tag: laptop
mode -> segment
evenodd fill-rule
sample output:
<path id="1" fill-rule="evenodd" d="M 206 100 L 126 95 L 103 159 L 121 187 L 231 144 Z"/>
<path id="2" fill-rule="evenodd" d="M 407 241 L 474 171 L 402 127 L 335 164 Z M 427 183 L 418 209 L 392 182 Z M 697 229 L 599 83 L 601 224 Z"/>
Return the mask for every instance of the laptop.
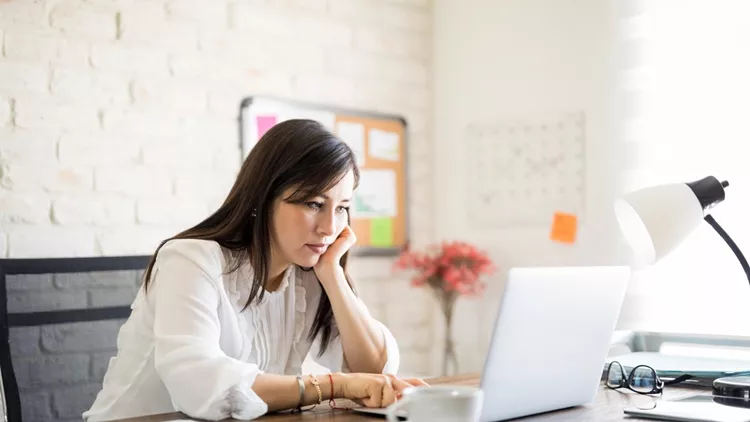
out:
<path id="1" fill-rule="evenodd" d="M 480 422 L 499 421 L 593 403 L 598 391 L 604 365 L 630 277 L 630 268 L 626 266 L 589 266 L 585 267 L 546 267 L 512 268 L 509 272 L 505 290 L 500 300 L 491 341 L 481 377 L 481 387 L 485 392 Z M 355 408 L 360 413 L 385 415 L 386 409 Z"/>

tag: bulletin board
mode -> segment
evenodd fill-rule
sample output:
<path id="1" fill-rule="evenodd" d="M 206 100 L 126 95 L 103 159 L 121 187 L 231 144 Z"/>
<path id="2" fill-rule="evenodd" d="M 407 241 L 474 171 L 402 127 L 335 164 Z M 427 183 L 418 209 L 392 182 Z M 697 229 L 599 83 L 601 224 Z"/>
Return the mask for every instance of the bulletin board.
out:
<path id="1" fill-rule="evenodd" d="M 287 100 L 278 98 L 253 96 L 243 99 L 238 113 L 242 161 L 264 133 L 276 124 L 290 119 L 303 118 L 316 120 L 349 145 L 355 154 L 360 173 L 359 187 L 355 190 L 350 212 L 351 226 L 357 237 L 357 243 L 351 252 L 358 255 L 393 255 L 399 253 L 408 243 L 408 232 L 406 166 L 407 155 L 406 120 L 400 116 Z"/>

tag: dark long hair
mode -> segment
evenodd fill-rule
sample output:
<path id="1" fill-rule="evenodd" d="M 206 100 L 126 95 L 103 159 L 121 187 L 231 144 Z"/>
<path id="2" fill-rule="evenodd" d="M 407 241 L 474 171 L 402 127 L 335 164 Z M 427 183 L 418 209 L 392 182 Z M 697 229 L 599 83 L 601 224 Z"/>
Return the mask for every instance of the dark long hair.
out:
<path id="1" fill-rule="evenodd" d="M 144 276 L 144 289 L 148 289 L 156 256 L 163 245 L 172 239 L 195 239 L 216 241 L 219 245 L 234 252 L 235 259 L 230 263 L 227 274 L 237 270 L 248 259 L 254 271 L 250 295 L 245 307 L 249 306 L 255 298 L 260 303 L 265 293 L 264 285 L 269 275 L 271 239 L 271 215 L 275 202 L 287 189 L 294 188 L 292 195 L 284 200 L 295 202 L 307 200 L 323 193 L 338 183 L 349 171 L 353 171 L 356 186 L 359 180 L 359 172 L 352 149 L 314 120 L 295 119 L 279 123 L 266 132 L 250 152 L 244 162 L 234 184 L 222 205 L 210 216 L 195 226 L 161 242 L 151 259 Z M 322 287 L 322 293 L 309 337 L 311 341 L 321 332 L 321 355 L 330 342 L 334 320 L 330 300 Z M 346 270 L 348 252 L 341 258 L 341 266 Z M 346 278 L 350 287 L 354 290 L 351 280 L 347 273 Z"/>

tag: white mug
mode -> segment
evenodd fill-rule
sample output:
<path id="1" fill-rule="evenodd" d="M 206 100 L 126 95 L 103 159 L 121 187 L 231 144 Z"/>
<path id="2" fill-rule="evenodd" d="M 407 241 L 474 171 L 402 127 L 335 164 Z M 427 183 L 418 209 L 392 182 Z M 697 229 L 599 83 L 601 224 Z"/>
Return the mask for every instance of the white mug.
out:
<path id="1" fill-rule="evenodd" d="M 449 422 L 458 421 L 465 422 L 478 421 L 481 414 L 483 399 L 483 391 L 477 388 L 465 386 L 438 385 L 430 387 L 411 387 L 404 390 L 402 398 L 388 408 L 387 417 L 388 422 L 398 422 L 398 415 L 403 415 L 404 411 L 408 417 L 409 422 Z"/>

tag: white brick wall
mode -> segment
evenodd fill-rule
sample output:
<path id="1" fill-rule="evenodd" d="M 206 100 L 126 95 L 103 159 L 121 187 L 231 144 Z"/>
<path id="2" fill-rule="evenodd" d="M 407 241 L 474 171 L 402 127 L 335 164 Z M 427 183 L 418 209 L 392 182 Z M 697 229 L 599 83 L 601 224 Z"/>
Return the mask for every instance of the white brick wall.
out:
<path id="1" fill-rule="evenodd" d="M 56 164 L 39 163 L 31 160 L 13 160 L 4 166 L 0 187 L 4 192 L 11 196 L 25 192 L 84 192 L 91 191 L 93 187 L 93 172 L 91 168 L 81 167 L 69 167 Z M 12 192 L 5 192 L 7 190 Z"/>
<path id="2" fill-rule="evenodd" d="M 4 60 L 0 62 L 0 89 L 5 95 L 18 94 L 25 96 L 35 93 L 45 93 L 48 89 L 48 84 L 49 70 L 47 66 L 43 66 L 35 65 L 24 62 L 19 62 Z"/>
<path id="3" fill-rule="evenodd" d="M 4 230 L 8 237 L 8 255 L 15 257 L 37 258 L 46 257 L 66 257 L 89 256 L 97 255 L 95 245 L 95 234 L 93 228 L 85 227 L 64 227 L 45 224 L 32 225 L 8 224 L 3 223 Z"/>
<path id="4" fill-rule="evenodd" d="M 39 96 L 29 96 L 17 95 L 14 101 L 15 111 L 14 121 L 17 128 L 71 131 L 93 131 L 99 129 L 98 109 L 84 98 L 79 98 L 74 102 L 64 102 L 49 97 Z"/>
<path id="5" fill-rule="evenodd" d="M 9 126 L 11 123 L 11 107 L 10 100 L 0 97 L 0 127 Z"/>
<path id="6" fill-rule="evenodd" d="M 50 218 L 49 211 L 50 205 L 50 201 L 46 194 L 28 194 L 26 195 L 17 195 L 0 197 L 0 206 L 2 221 L 4 223 L 17 223 L 40 224 L 47 223 Z"/>
<path id="7" fill-rule="evenodd" d="M 109 197 L 102 195 L 66 195 L 54 200 L 52 204 L 52 223 L 69 226 L 80 225 L 86 225 L 107 226 L 132 224 L 135 218 L 136 207 L 134 202 L 131 198 L 116 196 Z"/>
<path id="8" fill-rule="evenodd" d="M 431 0 L 220 0 L 208 3 L 200 0 L 100 0 L 96 2 L 43 0 L 0 2 L 0 257 L 24 257 L 149 254 L 159 241 L 201 220 L 223 200 L 240 166 L 236 119 L 239 102 L 244 96 L 264 94 L 400 114 L 409 120 L 409 172 L 412 219 L 412 237 L 417 245 L 432 240 L 431 75 Z M 386 322 L 404 347 L 403 368 L 408 373 L 430 373 L 428 354 L 433 336 L 429 317 L 433 301 L 426 293 L 409 288 L 406 279 L 390 275 L 391 258 L 357 258 L 352 265 L 362 296 L 374 315 Z"/>
<path id="9" fill-rule="evenodd" d="M 59 135 L 53 132 L 38 130 L 27 130 L 12 127 L 9 125 L 5 127 L 0 126 L 0 158 L 15 163 L 25 162 L 48 166 L 57 163 L 57 155 L 56 148 Z"/>
<path id="10" fill-rule="evenodd" d="M 198 198 L 185 198 L 171 197 L 166 199 L 156 199 L 142 200 L 138 202 L 136 210 L 136 216 L 138 223 L 145 224 L 156 224 L 181 223 L 188 225 L 206 217 L 210 212 L 205 201 L 202 201 Z"/>
<path id="11" fill-rule="evenodd" d="M 169 173 L 160 169 L 137 165 L 129 166 L 105 166 L 103 162 L 102 167 L 95 168 L 95 189 L 100 192 L 115 193 L 135 197 L 139 196 L 158 197 L 168 196 L 172 194 L 173 186 Z"/>
<path id="12" fill-rule="evenodd" d="M 7 253 L 7 236 L 5 233 L 1 233 L 3 234 L 0 234 L 0 255 L 1 253 L 4 257 Z"/>
<path id="13" fill-rule="evenodd" d="M 126 106 L 132 101 L 129 86 L 130 79 L 126 76 L 116 73 L 108 73 L 92 70 L 82 66 L 53 66 L 50 87 L 50 91 L 55 98 L 65 101 L 73 101 L 77 98 L 86 98 L 86 101 L 99 105 L 106 106 L 110 105 L 119 106 Z"/>
<path id="14" fill-rule="evenodd" d="M 126 137 L 104 136 L 100 133 L 76 134 L 70 134 L 64 133 L 58 142 L 58 157 L 61 164 L 76 166 L 95 166 L 104 164 L 120 166 L 135 165 L 139 163 L 141 156 L 141 145 Z"/>
<path id="15" fill-rule="evenodd" d="M 90 62 L 93 68 L 99 70 L 108 70 L 122 72 L 131 72 L 135 74 L 149 74 L 153 75 L 166 76 L 168 72 L 167 59 L 168 55 L 166 51 L 155 49 L 159 46 L 154 46 L 149 44 L 141 45 L 126 44 L 118 42 L 98 42 L 91 47 Z"/>
<path id="16" fill-rule="evenodd" d="M 329 0 L 329 8 L 333 15 L 359 23 L 372 25 L 378 27 L 405 29 L 416 32 L 427 33 L 431 27 L 431 15 L 423 13 L 424 8 L 429 6 L 430 2 L 416 1 L 407 1 L 395 2 L 376 0 L 355 1 L 345 0 Z"/>
<path id="17" fill-rule="evenodd" d="M 3 12 L 0 16 L 0 24 L 3 28 L 17 26 L 34 26 L 44 24 L 46 16 L 45 2 L 35 2 L 32 4 L 17 2 L 6 2 L 2 7 Z"/>
<path id="18" fill-rule="evenodd" d="M 47 60 L 55 64 L 82 66 L 87 65 L 89 54 L 89 47 L 84 41 L 60 38 L 50 33 L 32 28 L 22 27 L 9 29 L 5 37 L 4 45 L 5 57 L 13 59 L 33 61 Z"/>

